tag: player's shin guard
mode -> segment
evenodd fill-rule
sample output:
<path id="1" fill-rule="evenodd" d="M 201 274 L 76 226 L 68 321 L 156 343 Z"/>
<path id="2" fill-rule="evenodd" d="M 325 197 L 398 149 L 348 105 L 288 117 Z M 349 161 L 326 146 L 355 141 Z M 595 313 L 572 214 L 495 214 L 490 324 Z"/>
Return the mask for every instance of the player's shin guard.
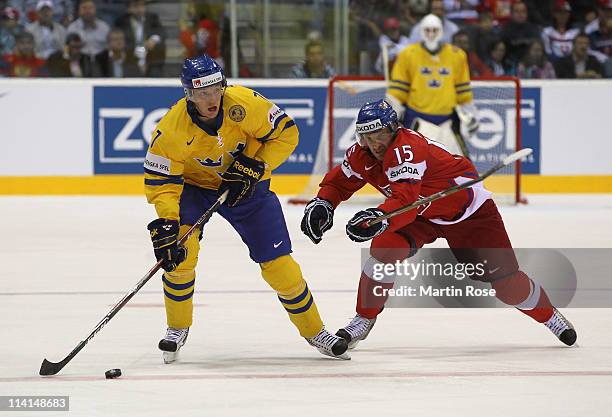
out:
<path id="1" fill-rule="evenodd" d="M 261 263 L 262 276 L 270 286 L 277 292 L 279 300 L 289 315 L 290 320 L 296 327 L 303 338 L 310 339 L 317 335 L 323 329 L 323 324 L 313 297 L 303 277 L 299 266 L 290 255 L 285 255 L 271 261 Z"/>
<path id="2" fill-rule="evenodd" d="M 519 271 L 508 277 L 493 281 L 492 286 L 496 291 L 496 295 L 498 299 L 506 304 L 516 307 L 517 309 L 540 323 L 544 323 L 552 317 L 554 310 L 544 289 L 537 283 L 533 281 L 522 271 Z"/>
<path id="3" fill-rule="evenodd" d="M 193 297 L 195 286 L 195 268 L 197 263 L 199 247 L 198 233 L 194 233 L 187 241 L 184 246 L 187 248 L 187 258 L 174 271 L 164 273 L 162 280 L 163 280 L 164 297 L 168 327 L 178 329 L 188 328 L 192 325 L 193 307 Z M 181 234 L 187 230 L 189 226 L 181 226 Z"/>

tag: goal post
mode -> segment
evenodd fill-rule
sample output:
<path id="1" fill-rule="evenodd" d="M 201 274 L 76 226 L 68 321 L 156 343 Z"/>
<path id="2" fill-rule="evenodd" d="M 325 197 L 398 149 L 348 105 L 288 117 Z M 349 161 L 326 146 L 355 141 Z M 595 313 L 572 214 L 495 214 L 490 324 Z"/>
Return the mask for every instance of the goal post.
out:
<path id="1" fill-rule="evenodd" d="M 480 129 L 467 143 L 473 161 L 479 171 L 483 172 L 521 148 L 521 99 L 520 80 L 514 77 L 473 78 L 471 83 L 475 104 L 479 111 Z M 327 138 L 321 140 L 311 176 L 305 189 L 294 198 L 290 199 L 290 203 L 303 203 L 317 194 L 319 184 L 325 173 L 342 161 L 345 151 L 354 141 L 354 126 L 359 108 L 367 101 L 377 100 L 385 97 L 386 85 L 383 77 L 345 76 L 337 76 L 330 79 L 328 87 L 327 130 Z M 517 204 L 525 201 L 521 194 L 521 167 L 518 162 L 485 180 L 485 186 L 494 193 L 496 201 L 506 204 Z M 375 202 L 384 198 L 372 187 L 366 187 L 358 193 L 358 200 L 369 199 Z"/>

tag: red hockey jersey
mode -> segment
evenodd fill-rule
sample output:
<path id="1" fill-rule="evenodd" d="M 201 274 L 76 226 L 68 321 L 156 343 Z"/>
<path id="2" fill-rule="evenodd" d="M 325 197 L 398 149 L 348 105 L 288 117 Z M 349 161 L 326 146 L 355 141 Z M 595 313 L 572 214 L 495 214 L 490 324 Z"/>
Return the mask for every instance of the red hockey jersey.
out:
<path id="1" fill-rule="evenodd" d="M 442 144 L 429 139 L 418 132 L 401 127 L 386 152 L 383 161 L 379 161 L 366 149 L 356 143 L 347 150 L 344 161 L 327 173 L 320 185 L 318 197 L 328 200 L 335 206 L 351 197 L 353 193 L 369 183 L 386 196 L 386 200 L 378 207 L 386 212 L 389 212 L 412 203 L 422 197 L 428 196 L 457 184 L 464 183 L 478 176 L 476 169 L 469 160 L 461 156 L 449 153 Z M 454 224 L 466 219 L 491 197 L 491 193 L 479 183 L 471 187 L 394 217 L 390 219 L 390 230 L 397 230 L 412 222 L 419 215 L 436 224 Z"/>

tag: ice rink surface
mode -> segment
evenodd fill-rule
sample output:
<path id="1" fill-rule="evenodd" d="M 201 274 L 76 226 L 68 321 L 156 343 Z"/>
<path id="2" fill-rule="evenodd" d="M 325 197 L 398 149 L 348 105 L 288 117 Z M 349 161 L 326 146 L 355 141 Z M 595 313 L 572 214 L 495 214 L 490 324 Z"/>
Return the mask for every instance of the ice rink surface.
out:
<path id="1" fill-rule="evenodd" d="M 324 358 L 297 335 L 275 295 L 267 287 L 236 233 L 218 215 L 206 226 L 196 286 L 194 324 L 179 363 L 164 366 L 156 344 L 166 330 L 160 276 L 154 277 L 57 377 L 38 377 L 41 360 L 60 361 L 149 269 L 154 262 L 146 224 L 157 216 L 141 197 L 4 197 L 0 199 L 1 255 L 0 319 L 3 341 L 0 345 L 0 395 L 70 395 L 70 412 L 0 412 L 0 416 L 200 416 L 522 416 L 612 416 L 612 315 L 609 309 L 567 309 L 563 312 L 577 327 L 579 347 L 566 348 L 546 329 L 513 309 L 386 309 L 372 333 L 352 354 L 351 362 Z M 529 196 L 529 206 L 501 208 L 514 247 L 612 247 L 612 196 L 555 196 Z M 285 206 L 286 217 L 293 241 L 295 259 L 300 263 L 328 329 L 335 331 L 354 315 L 354 296 L 360 269 L 360 248 L 343 234 L 345 221 L 359 208 L 351 205 L 337 210 L 334 229 L 315 247 L 298 229 L 303 207 Z M 104 370 L 121 367 L 124 376 L 116 380 L 104 380 Z"/>

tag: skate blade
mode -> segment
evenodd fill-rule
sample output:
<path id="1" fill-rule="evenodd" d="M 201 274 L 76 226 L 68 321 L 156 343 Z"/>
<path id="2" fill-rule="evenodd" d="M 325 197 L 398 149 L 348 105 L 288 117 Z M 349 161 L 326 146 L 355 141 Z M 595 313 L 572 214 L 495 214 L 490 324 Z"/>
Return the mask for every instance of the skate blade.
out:
<path id="1" fill-rule="evenodd" d="M 317 347 L 317 350 L 324 355 L 332 358 L 344 360 L 351 360 L 351 359 L 350 355 L 346 352 L 340 355 L 335 355 L 322 349 L 318 349 Z"/>
<path id="2" fill-rule="evenodd" d="M 178 351 L 176 352 L 163 352 L 163 360 L 165 364 L 169 364 L 175 362 L 178 358 Z"/>

